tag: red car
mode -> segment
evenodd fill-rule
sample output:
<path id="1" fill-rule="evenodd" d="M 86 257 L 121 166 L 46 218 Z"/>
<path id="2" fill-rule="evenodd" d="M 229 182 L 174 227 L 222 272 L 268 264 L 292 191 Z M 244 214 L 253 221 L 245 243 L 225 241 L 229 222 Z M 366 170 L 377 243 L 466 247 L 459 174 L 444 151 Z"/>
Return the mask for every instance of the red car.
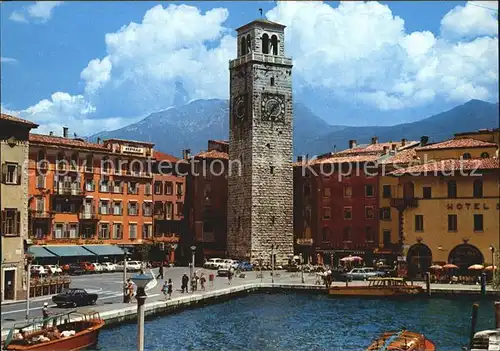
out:
<path id="1" fill-rule="evenodd" d="M 86 273 L 95 273 L 95 268 L 92 263 L 88 262 L 80 262 L 81 269 L 82 268 L 85 272 Z"/>

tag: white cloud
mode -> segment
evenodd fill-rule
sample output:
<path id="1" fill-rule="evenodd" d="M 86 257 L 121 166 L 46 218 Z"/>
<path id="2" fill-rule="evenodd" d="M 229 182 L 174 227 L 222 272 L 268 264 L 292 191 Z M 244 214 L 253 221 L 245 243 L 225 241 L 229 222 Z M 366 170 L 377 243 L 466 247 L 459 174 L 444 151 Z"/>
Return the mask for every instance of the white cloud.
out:
<path id="1" fill-rule="evenodd" d="M 2 63 L 4 63 L 9 64 L 7 63 L 14 64 L 18 62 L 18 60 L 17 59 L 9 57 L 0 57 L 0 62 Z"/>
<path id="2" fill-rule="evenodd" d="M 80 76 L 86 83 L 86 92 L 91 93 L 100 88 L 110 80 L 111 74 L 112 64 L 109 57 L 105 57 L 102 61 L 98 59 L 91 60 L 86 68 L 82 71 Z"/>
<path id="3" fill-rule="evenodd" d="M 455 38 L 468 38 L 487 35 L 488 36 L 498 36 L 498 1 L 475 1 L 473 2 L 467 2 L 465 6 L 457 6 L 444 16 L 441 22 L 441 32 L 444 37 Z"/>
<path id="4" fill-rule="evenodd" d="M 26 7 L 21 11 L 16 11 L 12 12 L 9 18 L 13 21 L 18 22 L 24 23 L 28 23 L 30 18 L 37 23 L 44 23 L 51 19 L 54 8 L 61 5 L 64 2 L 60 1 L 38 1 L 34 4 Z"/>

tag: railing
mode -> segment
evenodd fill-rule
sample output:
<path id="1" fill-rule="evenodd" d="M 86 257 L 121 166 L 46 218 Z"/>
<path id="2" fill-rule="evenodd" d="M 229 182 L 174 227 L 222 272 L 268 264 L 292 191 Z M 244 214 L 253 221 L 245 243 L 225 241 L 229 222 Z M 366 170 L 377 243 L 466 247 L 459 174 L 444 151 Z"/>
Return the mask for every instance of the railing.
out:
<path id="1" fill-rule="evenodd" d="M 59 195 L 82 195 L 84 194 L 84 190 L 83 190 L 79 187 L 72 187 L 58 186 L 54 188 L 54 192 Z"/>
<path id="2" fill-rule="evenodd" d="M 230 68 L 232 68 L 248 62 L 255 61 L 259 61 L 263 62 L 279 64 L 284 65 L 292 65 L 292 59 L 288 57 L 265 54 L 252 52 L 240 57 L 230 61 Z"/>
<path id="3" fill-rule="evenodd" d="M 391 198 L 390 203 L 391 207 L 402 208 L 402 209 L 407 208 L 414 208 L 418 207 L 418 199 L 416 198 Z"/>
<path id="4" fill-rule="evenodd" d="M 49 219 L 53 217 L 53 212 L 49 211 L 32 210 L 31 209 L 29 213 L 32 218 L 41 219 Z"/>
<path id="5" fill-rule="evenodd" d="M 95 212 L 87 211 L 82 211 L 78 213 L 78 216 L 79 220 L 100 220 L 101 215 Z"/>

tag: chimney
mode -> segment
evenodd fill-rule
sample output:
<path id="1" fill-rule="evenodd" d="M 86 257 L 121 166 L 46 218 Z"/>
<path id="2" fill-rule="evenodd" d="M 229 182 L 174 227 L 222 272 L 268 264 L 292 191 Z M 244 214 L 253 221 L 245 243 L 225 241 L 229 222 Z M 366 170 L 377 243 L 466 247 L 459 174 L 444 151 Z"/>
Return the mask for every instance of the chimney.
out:
<path id="1" fill-rule="evenodd" d="M 303 156 L 297 156 L 297 162 L 302 162 L 303 160 Z"/>
<path id="2" fill-rule="evenodd" d="M 64 138 L 68 138 L 68 127 L 63 127 L 63 136 Z"/>
<path id="3" fill-rule="evenodd" d="M 356 140 L 349 140 L 349 149 L 352 149 L 356 147 Z"/>
<path id="4" fill-rule="evenodd" d="M 426 146 L 428 142 L 429 138 L 428 136 L 421 136 L 420 142 L 420 146 Z"/>
<path id="5" fill-rule="evenodd" d="M 377 144 L 378 142 L 378 137 L 374 136 L 376 137 L 372 137 L 371 142 L 371 144 Z"/>
<path id="6" fill-rule="evenodd" d="M 383 153 L 384 155 L 388 153 L 389 146 L 388 148 L 388 146 L 384 146 L 383 149 Z"/>
<path id="7" fill-rule="evenodd" d="M 394 143 L 392 145 L 391 143 L 391 148 L 394 152 L 396 150 L 397 146 L 398 145 Z"/>
<path id="8" fill-rule="evenodd" d="M 49 136 L 53 136 L 53 131 L 50 131 L 49 134 Z"/>
<path id="9" fill-rule="evenodd" d="M 406 141 L 408 141 L 404 138 L 402 139 L 401 140 L 401 146 L 405 146 L 406 145 Z"/>
<path id="10" fill-rule="evenodd" d="M 184 149 L 183 152 L 183 159 L 185 160 L 189 159 L 190 155 L 190 151 L 192 150 L 189 149 Z"/>
<path id="11" fill-rule="evenodd" d="M 101 140 L 101 139 L 99 136 L 97 139 L 97 144 L 100 144 Z"/>

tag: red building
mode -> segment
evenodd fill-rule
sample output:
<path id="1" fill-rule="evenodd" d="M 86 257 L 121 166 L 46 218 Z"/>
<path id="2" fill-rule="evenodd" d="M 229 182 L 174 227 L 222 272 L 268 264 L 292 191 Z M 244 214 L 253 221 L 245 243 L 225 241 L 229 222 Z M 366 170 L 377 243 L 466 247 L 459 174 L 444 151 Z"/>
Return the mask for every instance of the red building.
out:
<path id="1" fill-rule="evenodd" d="M 191 246 L 196 246 L 196 263 L 202 263 L 207 257 L 222 257 L 226 256 L 227 232 L 227 208 L 228 186 L 227 176 L 228 160 L 228 142 L 222 141 L 208 140 L 208 150 L 191 157 L 185 151 L 185 158 L 188 163 L 186 181 L 186 198 L 184 212 L 187 219 L 187 226 L 185 235 L 183 235 L 181 244 L 183 261 L 191 261 Z"/>
<path id="2" fill-rule="evenodd" d="M 303 163 L 300 157 L 294 168 L 294 216 L 295 252 L 302 253 L 306 261 L 337 265 L 342 257 L 353 255 L 364 257 L 366 263 L 372 264 L 374 250 L 379 246 L 379 207 L 377 161 L 393 145 L 399 146 L 407 142 L 403 140 L 401 143 L 378 143 L 377 138 L 373 138 L 369 145 L 356 145 L 355 141 L 351 139 L 349 149 L 336 153 L 329 153 Z"/>

